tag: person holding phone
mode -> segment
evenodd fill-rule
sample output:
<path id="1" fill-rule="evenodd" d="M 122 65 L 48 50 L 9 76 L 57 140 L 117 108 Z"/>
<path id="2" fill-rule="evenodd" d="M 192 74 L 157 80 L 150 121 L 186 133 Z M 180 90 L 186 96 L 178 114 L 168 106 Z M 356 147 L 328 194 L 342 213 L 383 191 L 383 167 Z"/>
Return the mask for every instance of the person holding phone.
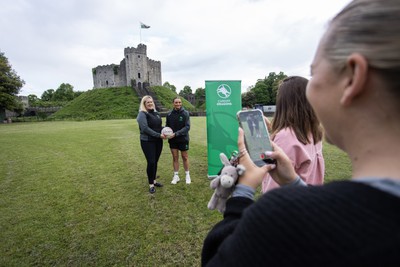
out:
<path id="1" fill-rule="evenodd" d="M 258 109 L 254 109 L 250 110 L 242 110 L 237 113 L 237 117 L 240 126 L 244 132 L 245 143 L 249 154 L 254 163 L 258 166 L 262 166 L 268 163 L 274 163 L 274 161 L 266 157 L 262 152 L 272 149 L 267 127 L 263 118 L 264 118 L 262 111 Z M 258 124 L 258 133 L 254 138 L 251 125 L 255 125 L 253 124 Z M 255 123 L 248 124 L 249 120 Z M 259 127 L 261 123 L 261 128 Z"/>
<path id="2" fill-rule="evenodd" d="M 160 115 L 155 109 L 154 101 L 152 97 L 148 95 L 143 96 L 140 104 L 140 109 L 137 117 L 137 121 L 139 126 L 140 132 L 140 141 L 142 150 L 146 158 L 147 163 L 147 167 L 146 169 L 149 186 L 149 192 L 152 194 L 156 192 L 155 187 L 162 187 L 163 185 L 156 181 L 156 177 L 158 161 L 160 157 L 162 151 L 163 145 L 163 140 L 167 137 L 161 133 L 162 127 L 162 120 Z"/>
<path id="3" fill-rule="evenodd" d="M 400 139 L 400 52 L 400 0 L 353 0 L 331 20 L 325 33 L 320 41 L 311 66 L 311 78 L 307 86 L 306 95 L 325 131 L 325 138 L 348 154 L 352 164 L 352 179 L 326 183 L 321 186 L 306 186 L 296 173 L 289 158 L 278 146 L 273 144 L 274 151 L 265 153 L 278 163 L 258 167 L 251 160 L 244 145 L 243 130 L 239 131 L 238 145 L 240 153 L 239 163 L 246 167 L 246 171 L 240 178 L 231 197 L 227 201 L 223 220 L 214 226 L 203 243 L 201 266 L 293 266 L 297 265 L 312 266 L 394 266 L 400 262 Z M 263 194 L 257 201 L 253 200 L 256 189 L 261 183 L 266 170 L 281 187 Z"/>
<path id="4" fill-rule="evenodd" d="M 278 88 L 276 104 L 276 110 L 271 125 L 271 138 L 288 156 L 291 160 L 296 172 L 305 183 L 312 185 L 322 185 L 324 181 L 325 164 L 322 151 L 322 141 L 323 135 L 320 123 L 306 97 L 306 88 L 309 81 L 305 78 L 297 76 L 293 76 L 283 79 Z M 269 174 L 266 174 L 263 180 L 262 187 L 262 192 L 264 193 L 279 186 L 272 178 Z"/>

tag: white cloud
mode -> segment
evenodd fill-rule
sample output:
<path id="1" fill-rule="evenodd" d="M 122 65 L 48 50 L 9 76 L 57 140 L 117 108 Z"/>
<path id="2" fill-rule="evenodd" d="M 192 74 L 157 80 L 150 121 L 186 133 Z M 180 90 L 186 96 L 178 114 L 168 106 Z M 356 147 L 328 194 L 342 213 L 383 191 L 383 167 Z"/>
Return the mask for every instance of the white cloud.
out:
<path id="1" fill-rule="evenodd" d="M 204 87 L 204 80 L 226 79 L 241 80 L 243 90 L 271 72 L 283 72 L 289 75 L 308 75 L 308 69 L 319 39 L 328 20 L 340 10 L 349 0 L 324 1 L 312 0 L 297 1 L 293 0 L 196 0 L 192 1 L 180 0 L 117 0 L 113 1 L 75 0 L 56 2 L 49 0 L 0 0 L 0 33 L 2 37 L 0 49 L 8 58 L 14 69 L 26 82 L 21 94 L 35 94 L 40 97 L 43 91 L 51 88 L 55 89 L 62 83 L 70 83 L 77 90 L 84 91 L 93 88 L 91 69 L 96 66 L 114 63 L 118 64 L 123 58 L 124 47 L 136 47 L 141 41 L 147 45 L 148 56 L 152 59 L 161 61 L 163 82 L 168 81 L 180 90 L 187 84 L 194 90 L 199 87 Z M 139 21 L 151 26 L 151 29 L 140 30 Z"/>

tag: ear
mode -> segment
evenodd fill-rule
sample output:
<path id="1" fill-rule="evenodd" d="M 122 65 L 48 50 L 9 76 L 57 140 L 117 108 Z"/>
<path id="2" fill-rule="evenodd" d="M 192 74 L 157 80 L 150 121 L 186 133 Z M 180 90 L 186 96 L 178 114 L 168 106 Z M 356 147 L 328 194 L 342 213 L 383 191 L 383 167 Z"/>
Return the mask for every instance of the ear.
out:
<path id="1" fill-rule="evenodd" d="M 340 102 L 343 106 L 347 106 L 351 104 L 351 102 L 365 90 L 365 87 L 367 78 L 368 66 L 368 62 L 363 55 L 356 53 L 352 53 L 348 58 L 347 62 L 347 66 L 350 72 L 350 78 L 346 86 L 341 99 Z"/>
<path id="2" fill-rule="evenodd" d="M 224 153 L 220 153 L 220 157 L 221 161 L 222 162 L 224 166 L 229 166 L 231 165 L 227 157 Z"/>

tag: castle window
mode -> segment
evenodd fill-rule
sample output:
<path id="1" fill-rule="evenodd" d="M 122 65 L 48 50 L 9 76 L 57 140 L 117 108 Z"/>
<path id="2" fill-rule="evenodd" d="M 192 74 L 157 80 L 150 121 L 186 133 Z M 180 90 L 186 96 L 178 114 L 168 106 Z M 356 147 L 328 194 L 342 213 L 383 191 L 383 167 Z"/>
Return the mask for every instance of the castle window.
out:
<path id="1" fill-rule="evenodd" d="M 140 80 L 141 76 L 140 73 L 138 73 L 138 77 Z"/>
<path id="2" fill-rule="evenodd" d="M 108 80 L 106 80 L 106 85 L 108 88 Z"/>
<path id="3" fill-rule="evenodd" d="M 140 58 L 140 55 L 138 55 L 138 58 Z"/>
<path id="4" fill-rule="evenodd" d="M 129 55 L 126 55 L 126 58 L 129 59 Z"/>

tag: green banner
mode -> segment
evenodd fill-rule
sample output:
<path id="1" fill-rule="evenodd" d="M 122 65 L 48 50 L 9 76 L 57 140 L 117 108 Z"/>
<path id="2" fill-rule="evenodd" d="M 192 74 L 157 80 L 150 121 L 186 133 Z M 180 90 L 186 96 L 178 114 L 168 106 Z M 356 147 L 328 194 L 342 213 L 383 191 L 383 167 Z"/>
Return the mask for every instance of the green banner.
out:
<path id="1" fill-rule="evenodd" d="M 229 159 L 232 152 L 238 149 L 237 147 L 238 127 L 239 125 L 235 114 L 241 109 L 241 81 L 205 81 L 206 107 L 208 161 L 208 177 L 211 178 L 216 176 L 221 169 L 222 165 L 219 155 L 221 152 L 227 155 Z"/>

